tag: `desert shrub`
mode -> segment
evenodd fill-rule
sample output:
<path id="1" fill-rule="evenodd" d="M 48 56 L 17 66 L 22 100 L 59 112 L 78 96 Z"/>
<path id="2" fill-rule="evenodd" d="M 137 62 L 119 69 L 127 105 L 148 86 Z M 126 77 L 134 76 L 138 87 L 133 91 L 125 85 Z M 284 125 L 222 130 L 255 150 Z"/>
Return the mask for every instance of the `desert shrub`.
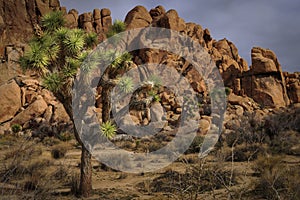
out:
<path id="1" fill-rule="evenodd" d="M 201 144 L 203 143 L 204 139 L 204 137 L 202 136 L 196 136 L 193 140 L 190 146 L 186 152 L 184 153 L 188 154 L 195 153 L 199 153 L 200 151 Z"/>
<path id="2" fill-rule="evenodd" d="M 296 108 L 298 109 L 291 110 L 287 112 L 288 111 L 282 111 L 278 113 L 271 115 L 266 118 L 265 127 L 267 134 L 272 138 L 280 134 L 281 132 L 289 130 L 293 130 L 297 132 L 300 132 L 300 125 L 299 127 L 300 121 L 300 108 Z"/>
<path id="3" fill-rule="evenodd" d="M 8 180 L 18 179 L 28 173 L 28 162 L 35 157 L 39 156 L 43 153 L 42 152 L 41 148 L 34 143 L 30 141 L 22 139 L 18 139 L 20 140 L 17 140 L 18 146 L 12 146 L 9 151 L 8 151 L 2 156 L 1 157 L 1 165 L 2 163 L 0 170 L 0 181 L 5 182 L 10 181 Z"/>
<path id="4" fill-rule="evenodd" d="M 54 146 L 59 144 L 60 143 L 62 142 L 57 138 L 53 137 L 45 137 L 42 141 L 42 143 L 46 146 Z"/>
<path id="5" fill-rule="evenodd" d="M 187 169 L 185 173 L 180 173 L 176 171 L 170 169 L 168 170 L 160 176 L 156 178 L 151 182 L 150 187 L 151 192 L 158 192 L 169 193 L 173 194 L 180 199 L 196 199 L 199 194 L 227 187 L 236 184 L 236 180 L 235 174 L 232 174 L 231 171 L 223 169 L 220 165 L 210 166 L 206 164 L 202 165 L 194 165 Z"/>
<path id="6" fill-rule="evenodd" d="M 227 145 L 227 146 L 231 147 L 235 146 L 239 144 L 242 144 L 244 142 L 240 132 L 238 131 L 234 131 L 231 133 L 226 135 L 225 137 L 225 141 Z"/>
<path id="7" fill-rule="evenodd" d="M 165 145 L 163 143 L 151 142 L 148 146 L 149 153 L 150 152 L 156 151 L 164 147 Z"/>
<path id="8" fill-rule="evenodd" d="M 271 153 L 278 154 L 284 153 L 285 154 L 291 154 L 292 150 L 290 149 L 295 145 L 299 144 L 299 136 L 297 132 L 293 131 L 283 131 L 279 133 L 275 136 L 273 138 L 269 143 Z"/>
<path id="9" fill-rule="evenodd" d="M 28 174 L 32 176 L 36 173 L 43 170 L 52 163 L 51 162 L 51 161 L 47 159 L 40 159 L 42 160 L 31 161 L 28 165 L 24 167 L 25 169 L 24 171 Z"/>
<path id="10" fill-rule="evenodd" d="M 299 186 L 300 182 L 300 173 L 299 167 L 293 167 L 295 168 L 289 166 L 283 162 L 282 157 L 278 156 L 261 156 L 256 162 L 253 169 L 259 174 L 253 193 L 263 198 L 270 199 L 300 199 L 299 187 L 295 187 L 295 185 Z"/>
<path id="11" fill-rule="evenodd" d="M 122 141 L 118 142 L 121 143 L 116 145 L 123 149 L 127 149 L 130 150 L 134 148 L 135 147 L 135 143 L 134 143 L 130 141 Z"/>
<path id="12" fill-rule="evenodd" d="M 33 190 L 31 191 L 37 190 L 38 186 L 39 186 L 39 182 L 40 178 L 37 174 L 35 174 L 26 179 L 25 183 L 24 184 L 24 190 L 26 191 L 28 191 Z"/>
<path id="13" fill-rule="evenodd" d="M 22 126 L 19 124 L 14 124 L 11 126 L 11 131 L 12 129 L 13 133 L 17 133 L 21 131 L 22 130 Z"/>
<path id="14" fill-rule="evenodd" d="M 67 167 L 63 164 L 60 164 L 58 168 L 56 169 L 52 175 L 56 180 L 60 180 L 61 181 L 65 179 L 68 175 L 68 171 Z"/>
<path id="15" fill-rule="evenodd" d="M 4 149 L 8 148 L 14 144 L 18 139 L 18 138 L 10 134 L 3 134 L 5 135 L 0 135 L 0 149 Z"/>
<path id="16" fill-rule="evenodd" d="M 73 134 L 69 132 L 64 132 L 58 135 L 59 140 L 64 141 L 64 142 L 69 141 L 73 138 Z"/>
<path id="17" fill-rule="evenodd" d="M 294 166 L 289 169 L 288 182 L 285 183 L 287 187 L 287 195 L 286 193 L 287 199 L 300 199 L 300 192 L 299 188 L 300 182 L 300 170 L 299 166 Z"/>
<path id="18" fill-rule="evenodd" d="M 66 146 L 62 144 L 63 145 L 58 145 L 54 146 L 52 150 L 51 149 L 51 154 L 54 159 L 59 159 L 64 157 L 67 151 L 68 150 Z"/>
<path id="19" fill-rule="evenodd" d="M 71 189 L 71 193 L 75 195 L 79 195 L 80 190 L 79 192 L 80 179 L 80 175 L 77 173 L 76 173 L 72 175 L 70 181 L 68 185 L 69 185 Z"/>
<path id="20" fill-rule="evenodd" d="M 233 149 L 228 147 L 226 148 L 220 149 L 219 154 L 223 154 L 222 157 L 224 160 L 225 161 L 243 162 L 247 161 L 251 161 L 257 159 L 258 155 L 263 153 L 266 151 L 264 147 L 260 144 L 256 143 L 258 144 L 247 145 L 243 144 L 239 145 L 236 145 Z"/>

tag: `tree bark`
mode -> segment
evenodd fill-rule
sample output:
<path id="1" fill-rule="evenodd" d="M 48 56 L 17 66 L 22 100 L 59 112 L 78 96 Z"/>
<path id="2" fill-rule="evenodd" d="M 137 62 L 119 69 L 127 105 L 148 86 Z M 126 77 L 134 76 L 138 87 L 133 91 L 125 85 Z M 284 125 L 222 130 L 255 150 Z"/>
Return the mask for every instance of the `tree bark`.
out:
<path id="1" fill-rule="evenodd" d="M 80 136 L 75 126 L 73 116 L 72 105 L 72 101 L 71 97 L 65 97 L 65 96 L 61 94 L 57 94 L 55 95 L 58 99 L 63 105 L 72 122 L 73 122 L 74 130 L 74 134 L 77 141 L 81 146 L 82 149 L 81 158 L 80 173 L 81 171 L 79 190 L 79 195 L 83 196 L 84 197 L 89 197 L 92 191 L 92 171 L 91 156 L 90 152 L 86 149 L 82 142 L 80 138 Z"/>
<path id="2" fill-rule="evenodd" d="M 91 195 L 92 189 L 92 171 L 91 156 L 90 152 L 86 149 L 84 145 L 82 145 L 81 164 L 81 174 L 79 190 L 81 196 L 85 197 L 89 197 Z"/>
<path id="3" fill-rule="evenodd" d="M 103 123 L 108 121 L 110 120 L 111 104 L 111 98 L 110 93 L 111 95 L 112 86 L 111 86 L 107 84 L 108 85 L 103 86 L 102 91 L 102 105 L 103 103 L 102 110 L 102 121 Z"/>

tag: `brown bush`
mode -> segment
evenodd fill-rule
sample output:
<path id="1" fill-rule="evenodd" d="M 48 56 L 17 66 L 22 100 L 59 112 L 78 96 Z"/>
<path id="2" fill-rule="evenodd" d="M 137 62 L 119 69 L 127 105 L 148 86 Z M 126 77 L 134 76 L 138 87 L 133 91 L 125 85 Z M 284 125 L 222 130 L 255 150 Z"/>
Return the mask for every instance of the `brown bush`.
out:
<path id="1" fill-rule="evenodd" d="M 283 162 L 282 157 L 278 156 L 267 156 L 261 157 L 257 160 L 253 169 L 257 172 L 259 176 L 253 193 L 263 198 L 270 199 L 300 199 L 300 194 L 298 186 L 300 185 L 300 171 L 299 167 L 291 167 Z"/>
<path id="2" fill-rule="evenodd" d="M 61 145 L 57 145 L 52 148 L 51 153 L 51 154 L 54 159 L 59 159 L 64 157 L 68 149 L 68 147 L 64 144 L 59 144 Z"/>

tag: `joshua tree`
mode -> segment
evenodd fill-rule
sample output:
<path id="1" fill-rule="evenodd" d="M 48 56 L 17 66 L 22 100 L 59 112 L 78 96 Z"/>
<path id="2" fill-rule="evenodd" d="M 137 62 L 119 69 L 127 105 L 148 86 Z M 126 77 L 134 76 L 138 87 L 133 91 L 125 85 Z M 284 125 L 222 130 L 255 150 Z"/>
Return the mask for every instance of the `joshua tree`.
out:
<path id="1" fill-rule="evenodd" d="M 73 120 L 72 103 L 72 98 L 71 91 L 74 79 L 81 65 L 88 55 L 97 44 L 97 35 L 93 33 L 86 34 L 82 29 L 69 29 L 64 27 L 65 22 L 62 12 L 56 11 L 45 15 L 41 21 L 42 31 L 29 42 L 29 50 L 25 52 L 24 56 L 20 58 L 20 65 L 25 70 L 31 70 L 37 72 L 43 80 L 43 85 L 52 92 L 63 105 L 71 120 Z M 127 53 L 120 55 L 116 55 L 115 52 L 105 52 L 104 55 L 115 58 L 101 79 L 100 84 L 102 86 L 103 108 L 103 116 L 101 130 L 111 138 L 114 134 L 115 127 L 110 122 L 109 114 L 111 109 L 110 102 L 110 91 L 114 87 L 118 80 L 117 75 L 123 72 L 131 59 L 131 55 Z M 74 131 L 76 140 L 82 145 L 81 164 L 81 173 L 79 191 L 82 196 L 86 197 L 90 196 L 92 189 L 92 176 L 91 155 L 82 142 L 77 131 L 74 125 Z M 107 37 L 112 36 L 125 30 L 125 25 L 122 21 L 116 20 L 108 32 Z"/>
<path id="2" fill-rule="evenodd" d="M 42 33 L 32 39 L 29 43 L 29 50 L 25 52 L 24 56 L 20 58 L 20 64 L 24 70 L 32 70 L 38 73 L 43 80 L 43 85 L 47 88 L 52 91 L 59 101 L 63 104 L 65 109 L 71 120 L 73 120 L 72 103 L 72 98 L 71 91 L 74 78 L 81 64 L 89 53 L 97 43 L 97 35 L 93 33 L 88 34 L 79 29 L 69 29 L 64 27 L 64 20 L 63 13 L 57 11 L 45 15 L 41 21 Z M 91 155 L 87 149 L 82 144 L 82 142 L 74 126 L 75 137 L 82 146 L 81 163 L 81 177 L 79 190 L 82 196 L 86 197 L 90 195 L 92 188 L 92 178 Z"/>
<path id="3" fill-rule="evenodd" d="M 64 106 L 66 111 L 73 121 L 72 102 L 72 98 L 71 91 L 75 76 L 79 68 L 91 50 L 96 46 L 97 40 L 97 35 L 93 33 L 86 34 L 82 29 L 69 29 L 64 27 L 65 22 L 62 12 L 51 12 L 43 17 L 41 22 L 43 31 L 39 35 L 34 37 L 29 43 L 29 49 L 20 60 L 20 64 L 24 70 L 32 70 L 36 72 L 42 77 L 44 86 L 50 90 Z M 109 114 L 111 109 L 110 102 L 110 93 L 112 88 L 118 81 L 117 75 L 123 73 L 128 66 L 128 63 L 131 59 L 131 55 L 127 53 L 120 55 L 115 55 L 115 52 L 106 52 L 104 56 L 110 56 L 115 58 L 100 81 L 102 87 L 103 109 L 103 123 L 101 127 L 102 130 L 109 125 L 113 126 L 109 121 Z M 82 145 L 81 166 L 81 177 L 79 190 L 82 196 L 86 197 L 90 195 L 92 188 L 92 176 L 91 155 L 83 144 L 75 127 L 74 128 L 75 136 L 78 142 Z M 108 32 L 107 37 L 110 37 L 125 30 L 125 25 L 122 21 L 116 20 Z M 113 136 L 114 131 L 108 135 Z"/>

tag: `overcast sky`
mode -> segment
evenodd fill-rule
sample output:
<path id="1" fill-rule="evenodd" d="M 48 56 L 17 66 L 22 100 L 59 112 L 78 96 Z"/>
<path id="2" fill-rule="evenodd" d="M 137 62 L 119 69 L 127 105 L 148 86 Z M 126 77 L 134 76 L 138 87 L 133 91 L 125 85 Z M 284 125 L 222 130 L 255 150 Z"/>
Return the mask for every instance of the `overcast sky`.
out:
<path id="1" fill-rule="evenodd" d="M 250 58 L 250 54 L 252 46 L 258 46 L 271 49 L 276 53 L 284 71 L 294 72 L 295 71 L 300 71 L 300 1 L 298 0 L 208 0 L 142 0 L 60 0 L 62 6 L 66 6 L 68 10 L 73 8 L 77 9 L 80 13 L 93 11 L 94 8 L 109 8 L 112 12 L 113 19 L 119 19 L 124 20 L 127 13 L 138 4 L 144 6 L 149 10 L 159 5 L 164 6 L 166 10 L 173 9 L 177 10 L 179 16 L 187 22 L 193 22 L 199 24 L 204 28 L 209 28 L 213 38 L 218 40 L 226 38 L 234 43 L 237 47 L 241 56 L 247 60 L 249 65 L 251 65 Z"/>

